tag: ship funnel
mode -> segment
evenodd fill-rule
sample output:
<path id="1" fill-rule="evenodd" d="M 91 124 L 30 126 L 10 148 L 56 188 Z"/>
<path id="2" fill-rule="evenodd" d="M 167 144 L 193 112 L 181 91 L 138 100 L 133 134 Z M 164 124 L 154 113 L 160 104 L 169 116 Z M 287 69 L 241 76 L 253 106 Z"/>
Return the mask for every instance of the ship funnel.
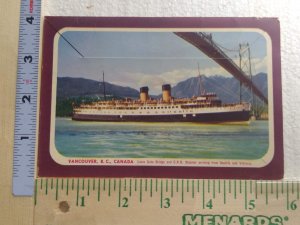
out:
<path id="1" fill-rule="evenodd" d="M 170 102 L 171 100 L 171 85 L 169 84 L 166 84 L 162 85 L 162 97 L 164 102 Z"/>
<path id="2" fill-rule="evenodd" d="M 141 102 L 145 102 L 149 99 L 149 95 L 148 94 L 149 89 L 146 85 L 145 87 L 141 87 L 140 90 L 140 100 Z"/>

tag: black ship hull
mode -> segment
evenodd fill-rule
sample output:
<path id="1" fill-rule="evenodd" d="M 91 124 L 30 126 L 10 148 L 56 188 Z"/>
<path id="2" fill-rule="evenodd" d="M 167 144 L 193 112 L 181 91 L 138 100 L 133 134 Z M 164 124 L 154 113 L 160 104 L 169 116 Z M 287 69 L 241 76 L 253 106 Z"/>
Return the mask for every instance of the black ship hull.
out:
<path id="1" fill-rule="evenodd" d="M 174 115 L 121 115 L 123 116 L 117 115 L 101 115 L 79 114 L 74 114 L 72 118 L 73 120 L 82 121 L 91 121 L 114 122 L 187 122 L 210 123 L 215 123 L 238 122 L 244 122 L 249 121 L 250 117 L 250 111 L 236 111 L 234 112 L 229 112 L 207 113 L 196 114 Z"/>

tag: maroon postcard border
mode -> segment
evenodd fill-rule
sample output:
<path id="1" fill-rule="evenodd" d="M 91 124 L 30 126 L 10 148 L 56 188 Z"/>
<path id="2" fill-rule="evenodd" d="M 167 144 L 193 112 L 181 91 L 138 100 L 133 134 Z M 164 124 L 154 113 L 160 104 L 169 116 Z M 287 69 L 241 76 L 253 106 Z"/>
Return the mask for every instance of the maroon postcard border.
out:
<path id="1" fill-rule="evenodd" d="M 213 179 L 217 178 L 226 179 L 281 179 L 283 176 L 284 165 L 283 160 L 283 131 L 282 108 L 281 74 L 280 51 L 280 28 L 279 21 L 275 18 L 182 18 L 175 17 L 171 18 L 157 18 L 151 17 L 147 18 L 123 17 L 45 17 L 43 22 L 42 53 L 42 64 L 40 90 L 40 105 L 38 143 L 38 160 L 37 164 L 38 168 L 37 175 L 40 177 L 127 177 L 180 178 L 194 178 Z M 273 159 L 269 164 L 261 168 L 234 168 L 222 167 L 218 168 L 210 167 L 174 167 L 152 166 L 77 166 L 68 165 L 68 166 L 57 164 L 51 157 L 49 148 L 50 138 L 51 109 L 53 48 L 53 43 L 56 32 L 65 27 L 83 27 L 144 28 L 258 28 L 263 30 L 268 33 L 272 41 L 273 78 L 274 136 L 275 143 L 274 144 L 275 150 Z"/>

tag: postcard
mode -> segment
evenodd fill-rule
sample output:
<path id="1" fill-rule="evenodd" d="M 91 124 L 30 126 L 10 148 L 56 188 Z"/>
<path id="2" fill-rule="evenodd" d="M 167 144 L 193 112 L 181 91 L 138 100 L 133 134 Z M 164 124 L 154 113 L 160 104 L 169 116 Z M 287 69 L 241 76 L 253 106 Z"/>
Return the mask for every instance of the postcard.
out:
<path id="1" fill-rule="evenodd" d="M 43 26 L 40 95 L 40 108 L 38 150 L 38 176 L 73 177 L 154 177 L 177 178 L 225 178 L 260 179 L 279 179 L 283 177 L 282 105 L 281 92 L 280 43 L 280 31 L 278 19 L 272 18 L 116 18 L 82 17 L 45 17 Z"/>

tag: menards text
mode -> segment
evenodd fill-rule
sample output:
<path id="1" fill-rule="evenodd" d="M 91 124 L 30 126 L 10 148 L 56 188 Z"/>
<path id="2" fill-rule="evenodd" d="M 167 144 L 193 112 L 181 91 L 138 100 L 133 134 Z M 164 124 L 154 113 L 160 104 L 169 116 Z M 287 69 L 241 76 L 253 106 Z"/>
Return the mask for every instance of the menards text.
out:
<path id="1" fill-rule="evenodd" d="M 284 221 L 282 217 L 278 216 L 274 216 L 270 217 L 260 215 L 258 216 L 242 215 L 244 216 L 234 215 L 212 215 L 192 214 L 184 214 L 182 218 L 182 225 L 284 225 L 283 221 Z"/>

